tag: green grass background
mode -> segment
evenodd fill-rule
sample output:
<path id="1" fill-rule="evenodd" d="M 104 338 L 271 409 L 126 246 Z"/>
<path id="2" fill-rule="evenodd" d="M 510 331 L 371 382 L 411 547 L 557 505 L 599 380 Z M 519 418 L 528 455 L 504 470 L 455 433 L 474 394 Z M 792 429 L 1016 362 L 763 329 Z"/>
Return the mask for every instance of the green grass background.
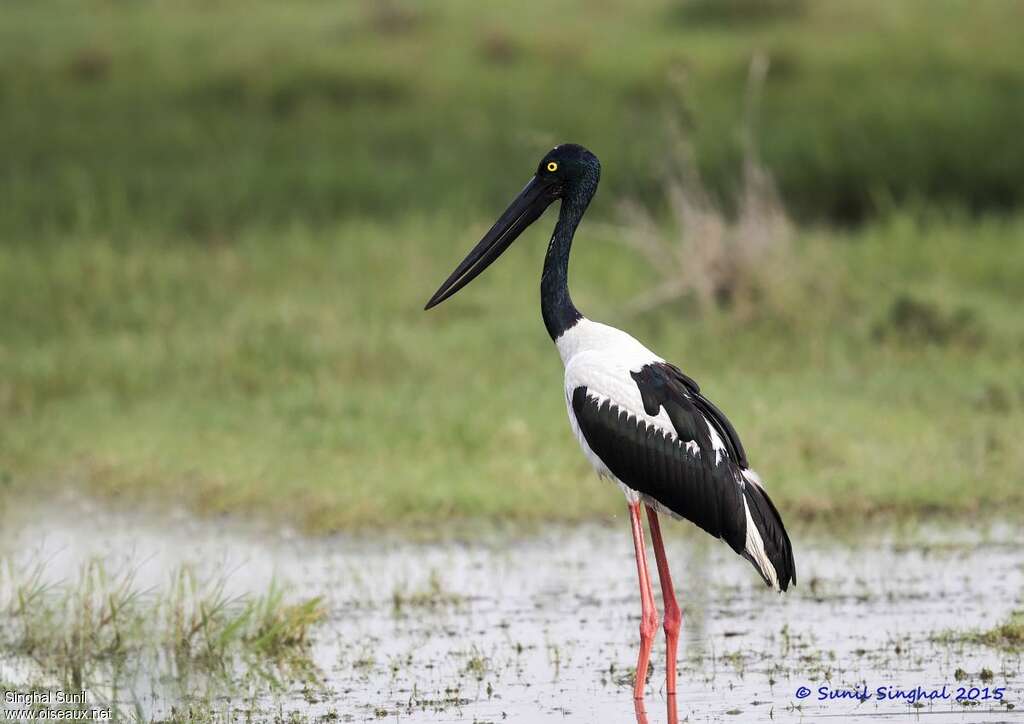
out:
<path id="1" fill-rule="evenodd" d="M 1024 145 L 1019 142 L 1024 96 L 1019 44 L 1024 5 L 1014 0 L 862 0 L 624 0 L 523 2 L 512 11 L 502 3 L 296 0 L 133 2 L 129 0 L 49 0 L 5 3 L 0 31 L 0 131 L 4 140 L 0 234 L 30 238 L 85 229 L 128 235 L 139 229 L 211 238 L 241 228 L 294 222 L 317 224 L 365 213 L 393 218 L 411 211 L 485 209 L 502 202 L 541 149 L 571 138 L 601 152 L 607 195 L 655 196 L 664 159 L 665 114 L 686 118 L 708 181 L 728 198 L 738 170 L 744 85 L 752 53 L 764 53 L 771 63 L 758 124 L 759 146 L 794 212 L 804 219 L 853 221 L 894 203 L 921 198 L 971 207 L 1003 209 L 1021 203 Z"/>
<path id="2" fill-rule="evenodd" d="M 708 182 L 727 201 L 737 184 L 746 68 L 756 51 L 771 59 L 756 130 L 761 153 L 799 224 L 790 265 L 776 271 L 756 312 L 701 315 L 686 300 L 637 317 L 620 310 L 656 276 L 604 223 L 583 223 L 571 268 L 574 299 L 589 316 L 624 327 L 695 377 L 732 419 L 784 515 L 859 517 L 885 510 L 907 515 L 1021 509 L 1024 417 L 1024 216 L 1017 212 L 1024 187 L 1024 73 L 1018 45 L 1024 5 L 1000 0 L 915 2 L 537 2 L 516 7 L 450 0 L 441 3 L 217 2 L 141 3 L 113 1 L 6 3 L 0 30 L 0 499 L 70 487 L 122 501 L 184 503 L 198 512 L 273 515 L 318 532 L 379 524 L 444 526 L 448 520 L 578 519 L 604 515 L 622 506 L 616 490 L 595 480 L 569 432 L 561 392 L 561 366 L 540 321 L 537 285 L 550 214 L 471 288 L 428 315 L 421 306 L 554 142 L 575 139 L 599 152 L 606 172 L 591 215 L 607 222 L 618 199 L 634 198 L 658 209 L 666 163 L 666 118 L 683 119 Z"/>

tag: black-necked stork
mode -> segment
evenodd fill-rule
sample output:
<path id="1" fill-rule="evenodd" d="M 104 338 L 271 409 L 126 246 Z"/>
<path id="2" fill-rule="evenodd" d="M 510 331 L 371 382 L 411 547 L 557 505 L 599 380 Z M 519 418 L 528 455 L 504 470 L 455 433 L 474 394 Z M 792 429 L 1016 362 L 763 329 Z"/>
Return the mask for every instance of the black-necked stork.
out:
<path id="1" fill-rule="evenodd" d="M 542 158 L 534 175 L 504 213 L 428 301 L 426 310 L 451 297 L 487 268 L 554 200 L 561 200 L 560 213 L 546 253 L 541 282 L 541 304 L 544 323 L 559 352 L 565 368 L 565 397 L 572 431 L 598 475 L 615 481 L 626 495 L 630 513 L 641 600 L 640 646 L 634 689 L 635 698 L 642 699 L 653 637 L 658 621 L 647 564 L 640 505 L 645 504 L 662 590 L 667 648 L 666 691 L 670 696 L 676 692 L 676 651 L 682 615 L 675 598 L 658 519 L 659 512 L 686 519 L 729 544 L 734 551 L 750 561 L 767 584 L 780 592 L 796 581 L 792 546 L 781 518 L 755 471 L 751 470 L 738 434 L 723 413 L 702 394 L 696 382 L 623 331 L 585 318 L 572 303 L 567 282 L 569 254 L 575 231 L 596 191 L 601 173 L 596 155 L 578 144 L 558 145 Z"/>

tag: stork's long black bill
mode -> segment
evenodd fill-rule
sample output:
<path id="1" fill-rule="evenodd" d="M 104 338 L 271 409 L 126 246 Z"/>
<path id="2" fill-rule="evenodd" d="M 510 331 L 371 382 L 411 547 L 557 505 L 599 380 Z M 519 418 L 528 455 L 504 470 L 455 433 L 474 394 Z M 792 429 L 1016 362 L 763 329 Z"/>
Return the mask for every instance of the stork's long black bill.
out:
<path id="1" fill-rule="evenodd" d="M 430 309 L 452 296 L 467 285 L 500 256 L 525 229 L 543 213 L 556 197 L 548 186 L 535 176 L 528 183 L 497 221 L 439 288 L 426 304 L 425 309 Z"/>

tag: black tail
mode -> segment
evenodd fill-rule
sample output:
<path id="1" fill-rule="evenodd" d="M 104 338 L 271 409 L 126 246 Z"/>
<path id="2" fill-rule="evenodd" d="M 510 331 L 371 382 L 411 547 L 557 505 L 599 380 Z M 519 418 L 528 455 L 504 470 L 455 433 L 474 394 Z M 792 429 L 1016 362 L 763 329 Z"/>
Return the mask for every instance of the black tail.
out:
<path id="1" fill-rule="evenodd" d="M 748 470 L 743 472 L 746 480 L 743 497 L 750 515 L 748 523 L 753 521 L 755 532 L 747 531 L 747 543 L 742 554 L 744 558 L 750 561 L 762 576 L 768 585 L 785 592 L 791 583 L 796 585 L 796 573 L 792 546 L 783 522 L 776 508 L 754 474 Z"/>

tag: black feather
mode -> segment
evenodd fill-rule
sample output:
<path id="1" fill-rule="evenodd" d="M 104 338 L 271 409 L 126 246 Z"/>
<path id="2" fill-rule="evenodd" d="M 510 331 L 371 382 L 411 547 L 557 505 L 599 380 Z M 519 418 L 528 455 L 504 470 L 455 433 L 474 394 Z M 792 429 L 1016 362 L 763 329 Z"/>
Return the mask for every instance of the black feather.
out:
<path id="1" fill-rule="evenodd" d="M 697 455 L 688 451 L 684 441 L 679 441 L 643 421 L 630 418 L 629 414 L 605 401 L 600 403 L 588 396 L 586 387 L 580 386 L 573 391 L 572 406 L 581 431 L 589 446 L 619 480 L 677 514 L 693 522 L 709 533 L 726 541 L 737 553 L 741 553 L 745 544 L 745 519 L 741 487 L 735 482 L 732 466 L 708 464 L 710 443 Z"/>

